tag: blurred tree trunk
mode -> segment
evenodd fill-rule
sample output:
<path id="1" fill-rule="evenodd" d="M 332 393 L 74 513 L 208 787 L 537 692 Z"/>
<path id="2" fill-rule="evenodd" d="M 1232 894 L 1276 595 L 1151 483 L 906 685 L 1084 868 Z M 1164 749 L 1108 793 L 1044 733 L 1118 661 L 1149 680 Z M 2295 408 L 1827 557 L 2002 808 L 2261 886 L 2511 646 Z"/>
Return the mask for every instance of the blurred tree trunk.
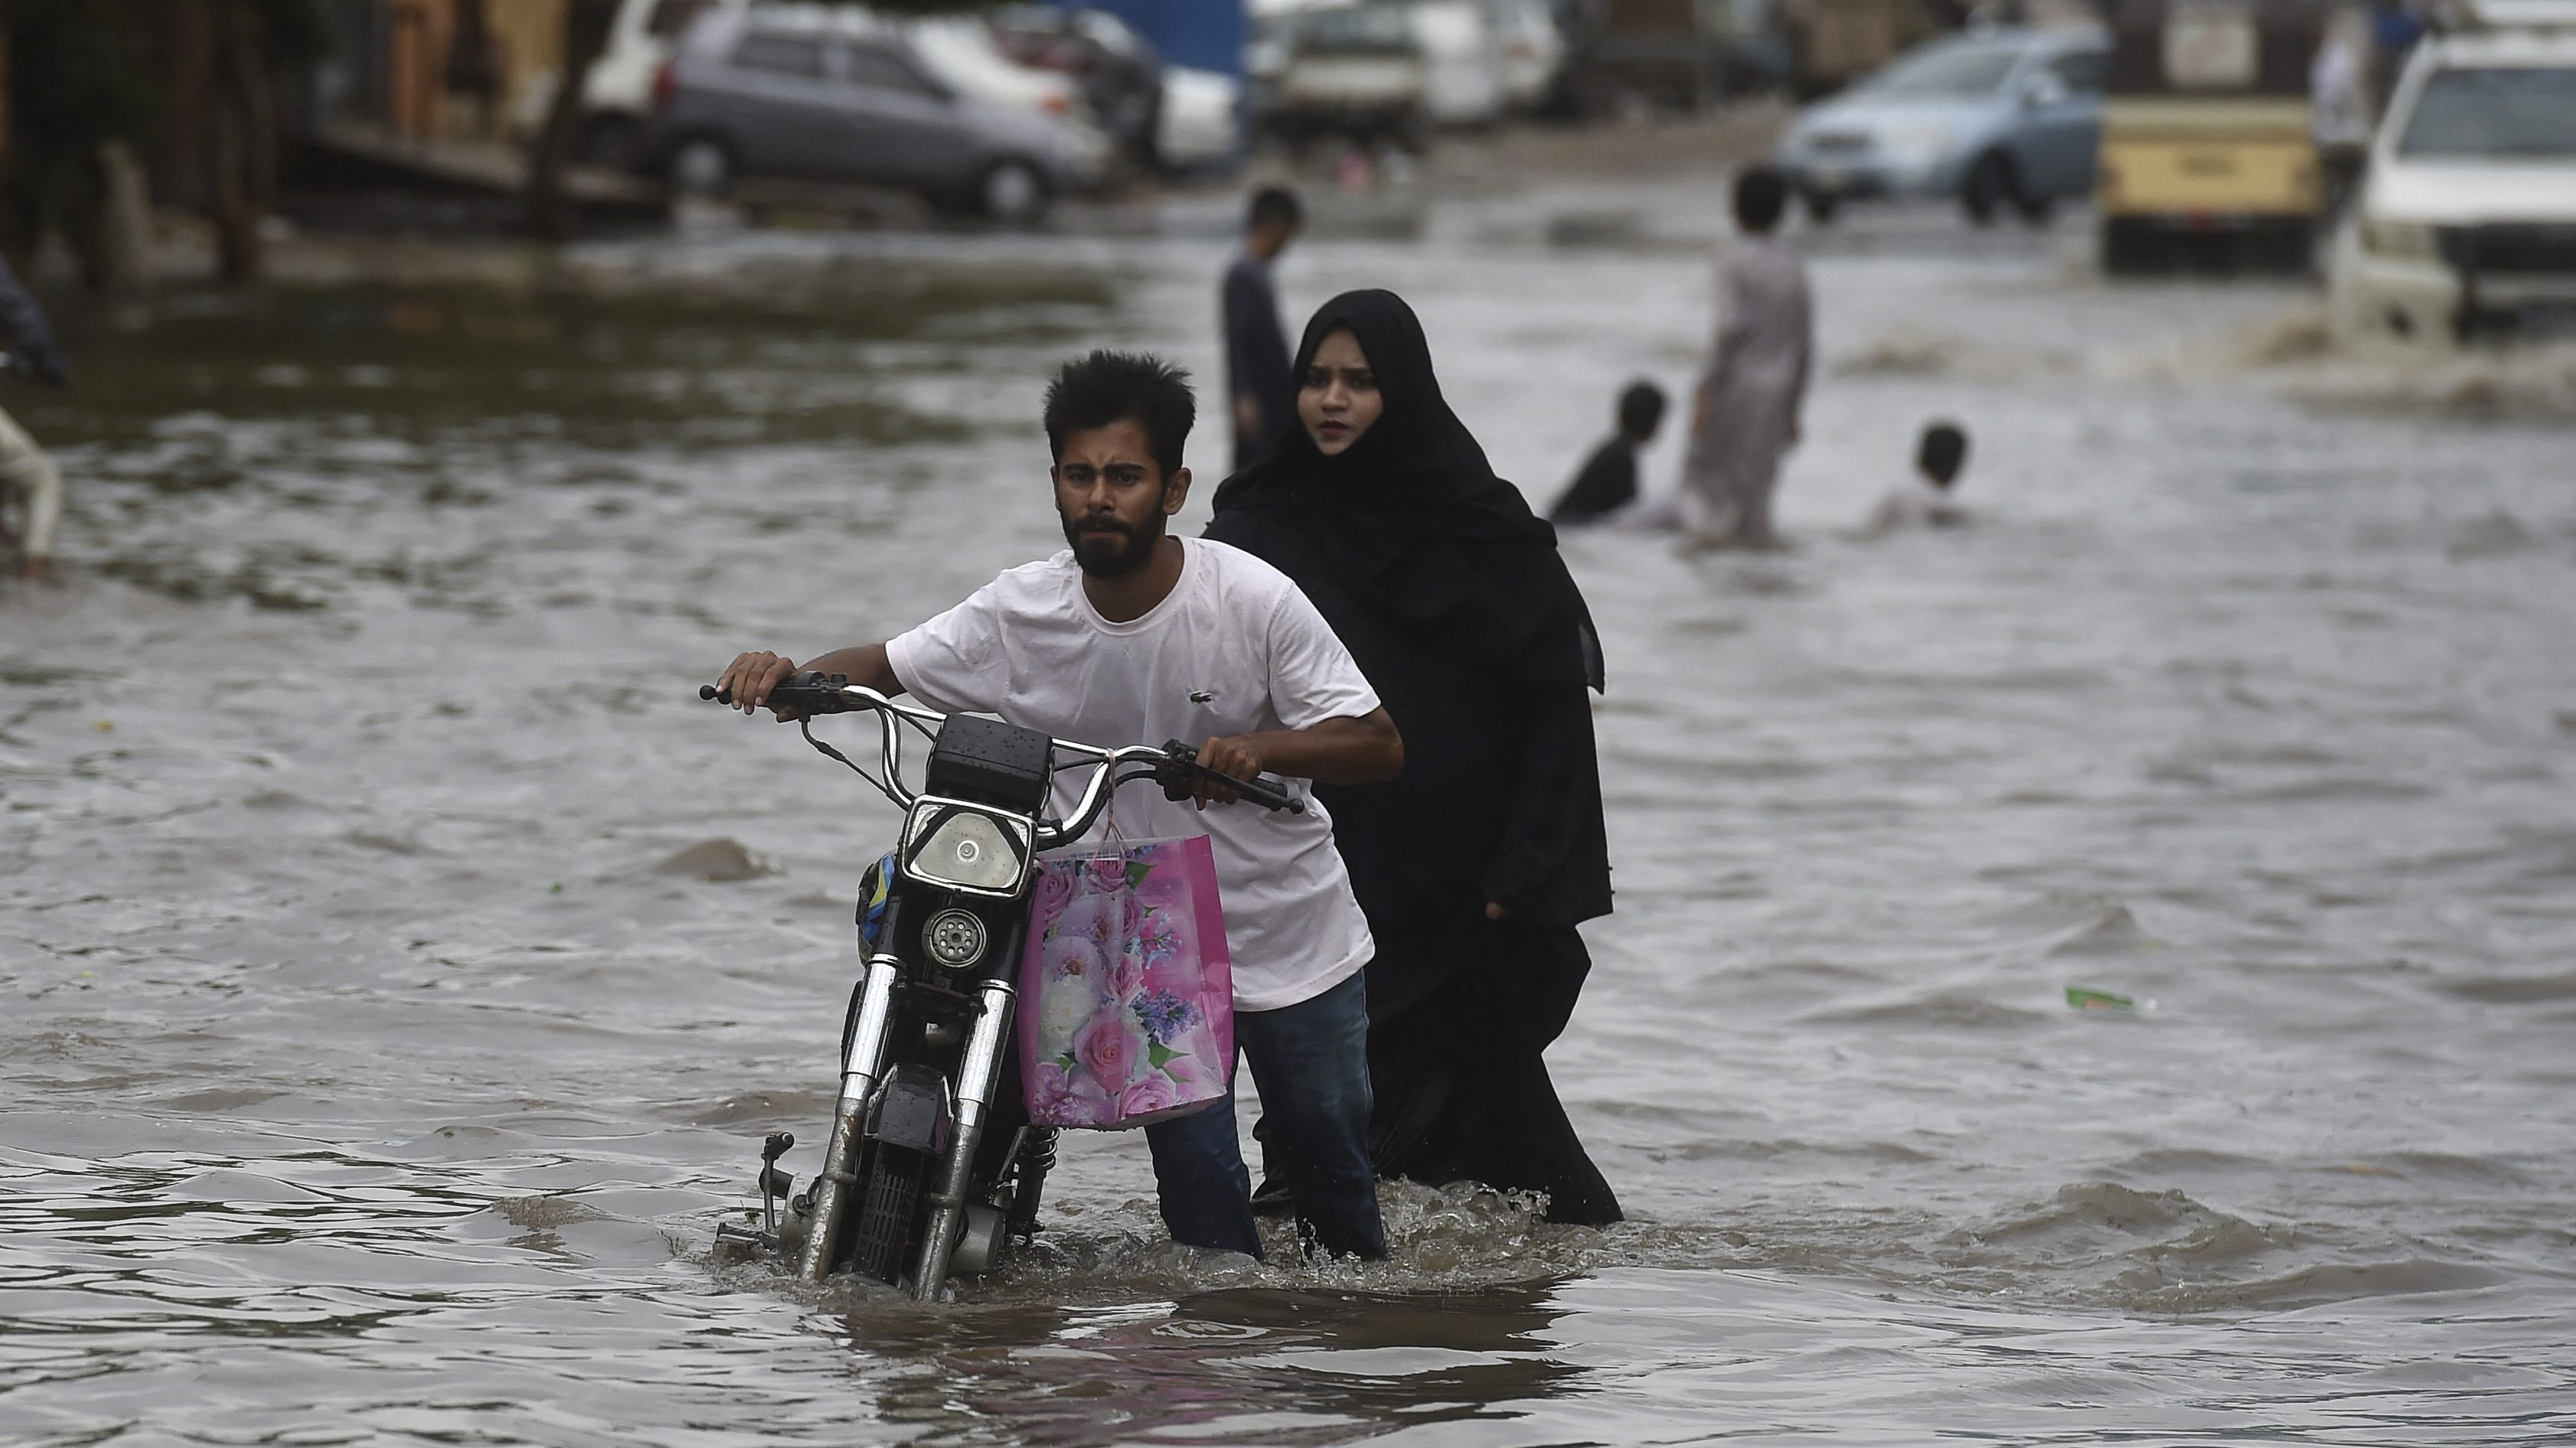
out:
<path id="1" fill-rule="evenodd" d="M 229 280 L 252 280 L 265 269 L 260 225 L 276 203 L 284 87 L 328 52 L 330 32 L 322 0 L 0 0 L 0 30 L 11 64 L 5 92 L 9 149 L 0 160 L 0 242 L 24 251 L 58 231 L 69 241 L 92 287 L 113 292 L 147 281 L 154 177 L 164 201 L 202 211 L 215 225 L 220 273 Z"/>
<path id="2" fill-rule="evenodd" d="M 559 81 L 531 159 L 526 196 L 528 226 L 538 236 L 556 241 L 569 238 L 575 230 L 574 208 L 565 190 L 565 172 L 581 118 L 582 100 L 588 74 L 605 49 L 618 8 L 617 0 L 570 0 L 566 10 L 564 56 Z"/>
<path id="3" fill-rule="evenodd" d="M 212 101 L 206 130 L 209 212 L 216 231 L 219 275 L 228 282 L 253 282 L 266 272 L 262 224 L 275 197 L 278 136 L 276 109 L 261 8 L 243 0 L 203 0 L 214 7 Z"/>
<path id="4" fill-rule="evenodd" d="M 206 213 L 214 224 L 215 271 L 226 281 L 256 281 L 268 271 L 268 246 L 259 228 L 278 199 L 278 78 L 270 58 L 269 7 L 258 0 L 200 0 L 211 7 L 209 38 L 214 46 L 211 105 L 206 116 Z"/>
<path id="5" fill-rule="evenodd" d="M 146 169 L 132 146 L 120 138 L 103 142 L 88 163 L 88 174 L 74 209 L 73 239 L 80 256 L 84 280 L 92 292 L 112 298 L 128 296 L 150 283 L 152 266 L 151 194 Z"/>

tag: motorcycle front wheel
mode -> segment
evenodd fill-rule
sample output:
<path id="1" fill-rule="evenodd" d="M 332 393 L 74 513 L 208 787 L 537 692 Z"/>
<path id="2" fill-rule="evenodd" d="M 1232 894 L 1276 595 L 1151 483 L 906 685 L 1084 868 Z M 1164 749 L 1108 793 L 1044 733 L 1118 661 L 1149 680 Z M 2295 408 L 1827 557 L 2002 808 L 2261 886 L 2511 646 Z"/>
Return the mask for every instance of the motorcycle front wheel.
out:
<path id="1" fill-rule="evenodd" d="M 916 1213 L 929 1163 L 925 1155 L 908 1149 L 880 1144 L 875 1148 L 852 1238 L 852 1269 L 886 1284 L 899 1286 L 916 1226 Z"/>

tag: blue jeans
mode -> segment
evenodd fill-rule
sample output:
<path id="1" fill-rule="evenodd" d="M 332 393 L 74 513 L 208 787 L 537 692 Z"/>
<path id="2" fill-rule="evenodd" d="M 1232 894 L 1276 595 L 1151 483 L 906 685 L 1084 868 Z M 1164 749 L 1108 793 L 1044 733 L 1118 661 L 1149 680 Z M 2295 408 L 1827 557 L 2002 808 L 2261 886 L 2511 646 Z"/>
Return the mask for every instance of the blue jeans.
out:
<path id="1" fill-rule="evenodd" d="M 1278 1010 L 1239 1013 L 1235 1018 L 1236 1042 L 1258 1088 L 1302 1234 L 1334 1254 L 1376 1259 L 1387 1254 L 1366 1136 L 1372 1100 L 1365 1055 L 1369 1023 L 1363 974 L 1356 974 L 1318 996 Z M 1240 1153 L 1231 1087 L 1225 1098 L 1195 1113 L 1144 1128 L 1155 1167 L 1161 1212 L 1175 1241 L 1263 1257 L 1252 1209 L 1249 1176 Z"/>

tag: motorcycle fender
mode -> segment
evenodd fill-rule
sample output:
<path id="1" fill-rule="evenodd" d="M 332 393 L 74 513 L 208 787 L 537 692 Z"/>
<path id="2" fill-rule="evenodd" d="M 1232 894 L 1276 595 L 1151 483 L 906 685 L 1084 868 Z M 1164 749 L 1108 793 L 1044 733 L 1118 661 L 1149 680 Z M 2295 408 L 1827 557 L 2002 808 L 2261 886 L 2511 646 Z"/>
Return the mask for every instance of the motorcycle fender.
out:
<path id="1" fill-rule="evenodd" d="M 938 1071 L 919 1063 L 904 1063 L 893 1068 L 872 1101 L 866 1135 L 882 1143 L 929 1154 L 944 1153 L 953 1128 L 954 1112 L 949 1082 Z"/>

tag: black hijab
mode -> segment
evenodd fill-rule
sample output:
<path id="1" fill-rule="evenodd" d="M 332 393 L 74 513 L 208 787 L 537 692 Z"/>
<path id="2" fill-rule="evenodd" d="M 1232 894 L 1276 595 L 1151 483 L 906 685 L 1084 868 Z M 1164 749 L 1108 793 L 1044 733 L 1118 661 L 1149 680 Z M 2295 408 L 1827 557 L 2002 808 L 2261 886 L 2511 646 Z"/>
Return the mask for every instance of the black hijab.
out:
<path id="1" fill-rule="evenodd" d="M 1604 686 L 1602 660 L 1589 612 L 1559 554 L 1553 527 L 1533 514 L 1516 488 L 1495 475 L 1483 451 L 1446 403 L 1434 373 L 1426 336 L 1412 308 L 1393 292 L 1371 289 L 1343 293 L 1320 308 L 1306 327 L 1292 374 L 1302 380 L 1323 340 L 1340 327 L 1352 331 L 1375 376 L 1384 409 L 1376 422 L 1339 456 L 1325 457 L 1302 426 L 1288 429 L 1270 456 L 1228 479 L 1215 494 L 1211 536 L 1223 536 L 1225 514 L 1236 511 L 1299 526 L 1319 566 L 1360 607 L 1391 621 L 1436 627 L 1513 680 Z"/>

